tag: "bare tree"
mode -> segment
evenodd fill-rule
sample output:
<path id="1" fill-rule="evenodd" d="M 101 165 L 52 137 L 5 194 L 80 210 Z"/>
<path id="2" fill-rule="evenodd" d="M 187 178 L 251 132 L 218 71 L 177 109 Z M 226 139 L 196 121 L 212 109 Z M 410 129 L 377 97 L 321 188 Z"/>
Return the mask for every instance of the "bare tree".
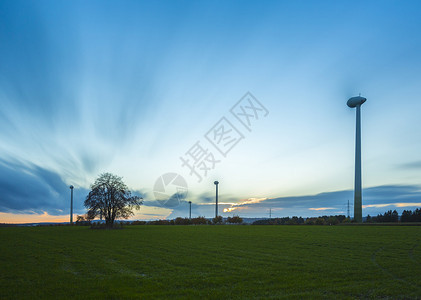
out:
<path id="1" fill-rule="evenodd" d="M 115 220 L 121 218 L 126 219 L 133 215 L 133 209 L 139 209 L 143 202 L 143 198 L 136 196 L 132 196 L 127 187 L 122 180 L 122 177 L 117 176 L 110 173 L 103 173 L 96 179 L 95 183 L 91 185 L 91 191 L 84 202 L 84 206 L 88 209 L 87 214 L 89 219 L 93 219 L 98 216 L 104 217 L 108 227 L 112 227 Z"/>

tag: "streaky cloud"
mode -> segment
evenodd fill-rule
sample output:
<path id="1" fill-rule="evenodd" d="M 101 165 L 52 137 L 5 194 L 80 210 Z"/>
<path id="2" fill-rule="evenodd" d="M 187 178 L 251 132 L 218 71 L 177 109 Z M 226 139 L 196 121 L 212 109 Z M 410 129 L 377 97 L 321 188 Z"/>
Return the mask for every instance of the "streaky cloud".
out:
<path id="1" fill-rule="evenodd" d="M 416 170 L 421 169 L 421 161 L 411 161 L 413 162 L 403 163 L 405 164 L 400 164 L 398 167 L 401 169 L 414 169 Z"/>
<path id="2" fill-rule="evenodd" d="M 238 200 L 238 204 L 233 205 L 224 211 L 228 213 L 237 210 L 242 213 L 251 214 L 252 211 L 265 215 L 269 209 L 276 210 L 281 210 L 284 216 L 299 215 L 306 216 L 306 210 L 311 214 L 327 211 L 332 214 L 341 213 L 346 210 L 348 200 L 350 199 L 351 211 L 353 211 L 353 190 L 338 191 L 322 193 L 314 195 L 309 195 L 289 197 L 268 198 L 267 200 L 250 202 L 242 200 Z M 363 189 L 363 199 L 364 215 L 381 213 L 383 208 L 392 207 L 399 209 L 406 207 L 415 207 L 420 206 L 421 192 L 421 186 L 417 185 L 382 185 Z"/>
<path id="3" fill-rule="evenodd" d="M 6 161 L 2 159 L 0 161 L 0 212 L 10 213 L 41 214 L 47 213 L 50 215 L 62 215 L 69 212 L 70 204 L 70 196 L 69 187 L 61 178 L 59 174 L 31 163 L 27 163 L 18 161 Z M 74 213 L 83 213 L 83 201 L 89 190 L 76 187 L 74 191 Z"/>

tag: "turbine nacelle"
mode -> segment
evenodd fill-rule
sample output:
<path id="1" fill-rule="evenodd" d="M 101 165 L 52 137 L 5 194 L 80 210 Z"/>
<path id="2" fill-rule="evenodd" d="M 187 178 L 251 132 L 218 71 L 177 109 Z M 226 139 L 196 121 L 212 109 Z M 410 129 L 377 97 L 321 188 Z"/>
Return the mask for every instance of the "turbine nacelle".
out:
<path id="1" fill-rule="evenodd" d="M 350 98 L 347 102 L 347 105 L 351 108 L 353 108 L 363 104 L 367 99 L 363 97 L 359 96 L 358 96 Z"/>

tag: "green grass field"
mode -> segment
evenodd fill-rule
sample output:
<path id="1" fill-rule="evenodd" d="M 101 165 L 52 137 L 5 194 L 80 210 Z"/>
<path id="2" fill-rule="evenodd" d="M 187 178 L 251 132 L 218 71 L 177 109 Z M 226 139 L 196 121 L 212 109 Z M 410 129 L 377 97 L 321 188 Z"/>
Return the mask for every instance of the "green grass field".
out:
<path id="1" fill-rule="evenodd" d="M 121 230 L 92 230 L 87 227 L 64 227 L 0 228 L 0 299 L 69 298 L 136 298 L 148 299 L 165 298 L 216 299 L 239 298 L 243 299 L 316 298 L 335 298 L 339 299 L 364 298 L 416 299 L 421 297 L 421 226 L 232 226 L 128 226 Z"/>

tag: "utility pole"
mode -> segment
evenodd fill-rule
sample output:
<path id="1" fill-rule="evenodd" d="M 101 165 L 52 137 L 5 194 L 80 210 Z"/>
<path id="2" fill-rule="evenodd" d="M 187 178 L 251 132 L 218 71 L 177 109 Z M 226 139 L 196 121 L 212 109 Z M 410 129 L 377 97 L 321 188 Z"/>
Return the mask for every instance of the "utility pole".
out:
<path id="1" fill-rule="evenodd" d="M 271 220 L 271 207 L 269 213 L 269 217 Z"/>
<path id="2" fill-rule="evenodd" d="M 350 218 L 350 207 L 349 200 L 348 198 L 347 212 L 348 218 Z"/>
<path id="3" fill-rule="evenodd" d="M 191 219 L 191 203 L 193 202 L 189 201 L 188 200 L 189 206 L 189 219 Z"/>

